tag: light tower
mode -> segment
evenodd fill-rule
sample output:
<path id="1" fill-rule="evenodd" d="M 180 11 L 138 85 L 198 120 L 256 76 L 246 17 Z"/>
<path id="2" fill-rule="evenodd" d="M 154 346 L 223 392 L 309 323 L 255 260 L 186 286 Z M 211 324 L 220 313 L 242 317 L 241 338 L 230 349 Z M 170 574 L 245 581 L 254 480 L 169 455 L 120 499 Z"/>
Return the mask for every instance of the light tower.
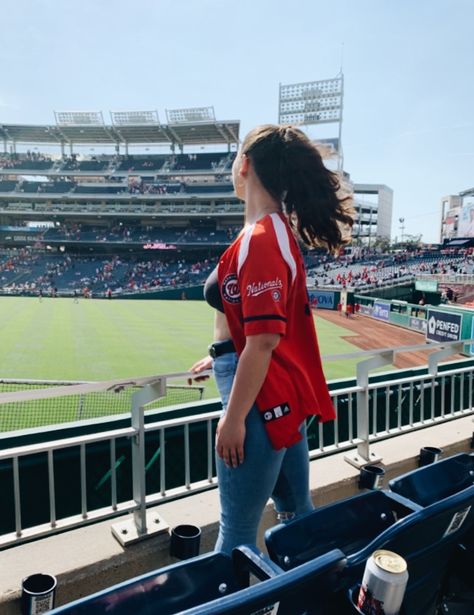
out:
<path id="1" fill-rule="evenodd" d="M 404 233 L 405 227 L 404 225 L 405 219 L 404 217 L 400 217 L 399 219 L 401 235 L 401 243 L 403 243 L 404 237 Z"/>
<path id="2" fill-rule="evenodd" d="M 344 81 L 342 71 L 336 78 L 317 81 L 283 85 L 279 85 L 279 106 L 278 123 L 300 125 L 305 128 L 310 125 L 337 124 L 338 132 L 336 137 L 329 139 L 323 139 L 317 140 L 333 148 L 337 154 L 337 167 L 340 172 L 343 167 L 342 132 L 343 106 L 343 89 Z"/>

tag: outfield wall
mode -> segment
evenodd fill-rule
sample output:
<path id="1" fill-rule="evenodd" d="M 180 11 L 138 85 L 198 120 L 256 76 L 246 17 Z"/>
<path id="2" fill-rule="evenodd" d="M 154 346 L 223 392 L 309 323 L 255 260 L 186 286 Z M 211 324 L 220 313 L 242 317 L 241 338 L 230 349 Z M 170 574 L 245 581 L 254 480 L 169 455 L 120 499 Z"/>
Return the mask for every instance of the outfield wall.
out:
<path id="1" fill-rule="evenodd" d="M 353 301 L 359 304 L 361 314 L 414 331 L 425 334 L 427 340 L 440 342 L 470 339 L 474 338 L 474 310 L 457 304 L 428 304 L 423 306 L 403 301 L 382 299 L 378 297 L 370 297 L 363 295 L 354 295 Z M 464 344 L 464 353 L 468 356 L 474 356 L 474 345 Z M 434 330 L 430 330 L 429 322 L 433 323 L 435 318 Z M 445 338 L 439 335 L 445 333 Z"/>
<path id="2" fill-rule="evenodd" d="M 168 300 L 203 300 L 204 296 L 203 294 L 204 284 L 189 286 L 182 286 L 175 288 L 171 288 L 161 290 L 143 291 L 144 290 L 131 293 L 121 294 L 116 298 L 121 299 L 151 300 L 149 299 Z"/>

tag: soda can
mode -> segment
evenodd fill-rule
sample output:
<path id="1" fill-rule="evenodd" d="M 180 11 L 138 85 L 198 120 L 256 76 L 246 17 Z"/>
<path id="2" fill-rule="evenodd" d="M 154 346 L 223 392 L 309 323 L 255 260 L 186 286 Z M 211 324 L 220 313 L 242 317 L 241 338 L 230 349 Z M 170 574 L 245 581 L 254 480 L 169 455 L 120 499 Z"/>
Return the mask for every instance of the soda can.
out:
<path id="1" fill-rule="evenodd" d="M 398 615 L 402 604 L 408 579 L 407 562 L 399 555 L 393 552 L 385 550 L 376 550 L 367 561 L 358 598 L 357 607 L 364 615 Z"/>

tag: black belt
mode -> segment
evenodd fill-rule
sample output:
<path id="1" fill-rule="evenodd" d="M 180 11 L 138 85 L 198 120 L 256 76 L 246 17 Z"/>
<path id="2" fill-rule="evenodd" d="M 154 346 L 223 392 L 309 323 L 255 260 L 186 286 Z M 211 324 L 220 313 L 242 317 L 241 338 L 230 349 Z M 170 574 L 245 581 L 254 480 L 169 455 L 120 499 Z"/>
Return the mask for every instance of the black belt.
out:
<path id="1" fill-rule="evenodd" d="M 209 355 L 214 359 L 224 354 L 231 353 L 235 352 L 235 347 L 232 340 L 227 340 L 225 341 L 221 341 L 215 342 L 208 347 Z"/>

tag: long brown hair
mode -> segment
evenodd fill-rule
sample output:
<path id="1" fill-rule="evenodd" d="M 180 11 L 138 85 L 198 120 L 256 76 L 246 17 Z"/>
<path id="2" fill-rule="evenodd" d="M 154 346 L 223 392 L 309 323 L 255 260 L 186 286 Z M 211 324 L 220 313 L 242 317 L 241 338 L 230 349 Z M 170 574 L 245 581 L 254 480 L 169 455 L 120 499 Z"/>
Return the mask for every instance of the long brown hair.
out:
<path id="1" fill-rule="evenodd" d="M 332 252 L 350 241 L 350 230 L 353 224 L 354 212 L 351 195 L 341 195 L 341 185 L 338 175 L 326 168 L 317 148 L 301 130 L 292 126 L 263 125 L 252 130 L 246 137 L 242 145 L 241 152 L 250 158 L 255 172 L 263 186 L 275 199 L 283 204 L 290 224 L 297 232 L 303 242 L 310 247 L 325 246 Z"/>

